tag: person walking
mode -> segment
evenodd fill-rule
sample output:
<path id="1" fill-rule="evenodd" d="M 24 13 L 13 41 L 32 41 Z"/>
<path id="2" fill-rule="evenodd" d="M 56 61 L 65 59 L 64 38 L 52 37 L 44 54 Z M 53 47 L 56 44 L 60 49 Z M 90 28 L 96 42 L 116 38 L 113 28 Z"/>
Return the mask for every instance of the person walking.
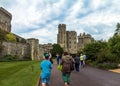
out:
<path id="1" fill-rule="evenodd" d="M 83 65 L 85 68 L 86 62 L 86 55 L 84 53 L 83 58 Z"/>
<path id="2" fill-rule="evenodd" d="M 70 64 L 74 61 L 72 57 L 70 55 L 69 56 L 67 52 L 64 52 L 63 57 L 62 55 L 61 63 L 60 63 L 62 66 L 62 78 L 64 82 L 64 86 L 69 86 L 70 82 L 70 78 L 71 72 L 72 71 L 70 67 Z"/>
<path id="3" fill-rule="evenodd" d="M 80 60 L 81 68 L 83 68 L 84 67 L 83 62 L 84 58 L 83 60 L 83 55 L 81 53 Z"/>
<path id="4" fill-rule="evenodd" d="M 49 59 L 49 53 L 45 53 L 44 55 L 45 59 L 40 63 L 41 74 L 40 79 L 41 77 L 42 86 L 49 86 L 50 80 L 51 71 L 52 67 L 52 64 Z"/>
<path id="5" fill-rule="evenodd" d="M 58 54 L 56 54 L 57 65 L 59 65 L 60 57 L 60 55 Z"/>
<path id="6" fill-rule="evenodd" d="M 80 69 L 79 67 L 80 63 L 80 59 L 78 55 L 76 55 L 75 59 L 74 57 L 75 64 L 75 68 L 78 73 Z"/>

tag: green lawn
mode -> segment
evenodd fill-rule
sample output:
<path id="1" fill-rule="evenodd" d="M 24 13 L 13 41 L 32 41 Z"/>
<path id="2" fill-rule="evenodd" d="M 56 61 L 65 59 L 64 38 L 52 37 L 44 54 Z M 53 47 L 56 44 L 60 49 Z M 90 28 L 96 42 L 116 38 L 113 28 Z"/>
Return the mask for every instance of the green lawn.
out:
<path id="1" fill-rule="evenodd" d="M 17 62 L 0 62 L 0 86 L 36 86 L 37 84 L 40 73 L 40 69 L 39 66 L 40 62 L 36 61 L 21 61 Z"/>

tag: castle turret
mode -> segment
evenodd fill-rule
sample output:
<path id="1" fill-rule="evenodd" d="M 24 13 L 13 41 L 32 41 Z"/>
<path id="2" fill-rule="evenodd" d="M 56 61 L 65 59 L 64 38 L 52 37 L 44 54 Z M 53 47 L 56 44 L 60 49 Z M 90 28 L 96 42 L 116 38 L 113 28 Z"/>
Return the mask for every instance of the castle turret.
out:
<path id="1" fill-rule="evenodd" d="M 59 24 L 58 27 L 58 32 L 57 39 L 58 37 L 57 43 L 65 50 L 63 51 L 67 51 L 67 46 L 66 33 L 66 24 Z"/>
<path id="2" fill-rule="evenodd" d="M 90 43 L 94 40 L 93 39 L 90 34 L 84 34 L 86 33 L 81 34 L 80 32 L 80 35 L 78 37 L 78 50 L 79 50 L 83 49 L 85 45 Z"/>
<path id="3" fill-rule="evenodd" d="M 0 7 L 0 29 L 4 31 L 11 32 L 11 23 L 12 17 L 11 13 L 10 13 L 6 10 L 4 8 Z"/>
<path id="4" fill-rule="evenodd" d="M 27 43 L 31 44 L 30 45 L 31 57 L 32 60 L 36 60 L 40 59 L 40 57 L 39 53 L 40 55 L 39 50 L 39 40 L 38 39 L 30 38 L 32 39 L 27 39 Z"/>

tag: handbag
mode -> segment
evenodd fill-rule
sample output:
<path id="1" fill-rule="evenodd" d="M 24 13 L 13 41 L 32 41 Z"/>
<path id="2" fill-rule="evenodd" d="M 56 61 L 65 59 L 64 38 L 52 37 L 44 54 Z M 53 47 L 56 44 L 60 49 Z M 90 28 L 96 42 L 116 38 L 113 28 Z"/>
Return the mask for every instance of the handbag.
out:
<path id="1" fill-rule="evenodd" d="M 58 70 L 62 71 L 62 65 L 60 64 L 57 66 Z"/>

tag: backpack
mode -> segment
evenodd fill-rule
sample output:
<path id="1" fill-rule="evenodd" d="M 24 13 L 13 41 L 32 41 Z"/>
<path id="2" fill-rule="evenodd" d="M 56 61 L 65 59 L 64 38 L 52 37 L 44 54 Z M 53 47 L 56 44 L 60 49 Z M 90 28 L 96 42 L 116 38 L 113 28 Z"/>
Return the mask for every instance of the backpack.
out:
<path id="1" fill-rule="evenodd" d="M 70 63 L 66 62 L 63 62 L 62 68 L 62 72 L 65 73 L 72 71 L 71 70 L 70 65 L 71 67 Z"/>

